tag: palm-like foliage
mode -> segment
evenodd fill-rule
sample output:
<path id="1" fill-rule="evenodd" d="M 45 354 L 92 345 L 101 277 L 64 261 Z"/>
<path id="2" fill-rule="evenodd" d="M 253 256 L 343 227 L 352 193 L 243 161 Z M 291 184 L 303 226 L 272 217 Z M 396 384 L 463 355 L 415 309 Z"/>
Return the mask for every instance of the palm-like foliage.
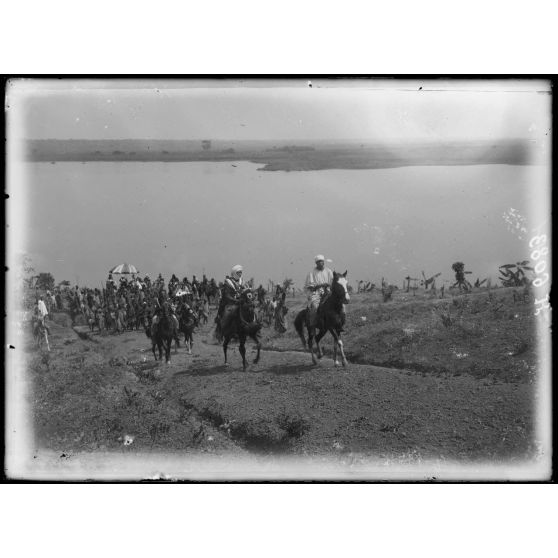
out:
<path id="1" fill-rule="evenodd" d="M 466 274 L 470 274 L 473 272 L 464 270 L 465 266 L 463 262 L 455 262 L 452 266 L 452 268 L 455 273 L 456 282 L 451 287 L 459 287 L 460 291 L 463 289 L 468 292 L 472 289 L 472 285 L 470 283 L 465 277 Z"/>
<path id="2" fill-rule="evenodd" d="M 500 274 L 500 280 L 503 286 L 510 287 L 528 285 L 532 281 L 527 276 L 526 272 L 529 271 L 534 272 L 534 268 L 528 266 L 529 262 L 528 259 L 514 264 L 507 264 L 500 266 L 499 270 Z"/>

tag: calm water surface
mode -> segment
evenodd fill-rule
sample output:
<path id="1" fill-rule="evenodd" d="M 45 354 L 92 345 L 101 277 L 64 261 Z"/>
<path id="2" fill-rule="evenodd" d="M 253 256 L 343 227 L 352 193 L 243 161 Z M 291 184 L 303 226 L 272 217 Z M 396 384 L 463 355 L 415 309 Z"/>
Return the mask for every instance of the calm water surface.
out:
<path id="1" fill-rule="evenodd" d="M 25 247 L 40 270 L 50 270 L 58 281 L 79 279 L 82 284 L 95 284 L 106 278 L 106 270 L 124 260 L 135 264 L 142 272 L 185 275 L 206 273 L 220 278 L 235 263 L 242 262 L 248 277 L 254 276 L 259 283 L 291 276 L 300 286 L 316 252 L 323 252 L 341 272 L 348 268 L 352 281 L 363 278 L 379 281 L 382 276 L 399 285 L 407 274 L 419 278 L 421 270 L 452 278 L 451 264 L 457 260 L 464 261 L 475 277 L 497 276 L 497 266 L 529 257 L 525 240 L 519 240 L 501 216 L 512 207 L 528 218 L 530 228 L 537 224 L 530 216 L 530 199 L 548 186 L 548 172 L 544 167 L 498 165 L 438 167 L 410 167 L 376 170 L 335 170 L 304 172 L 262 172 L 252 163 L 55 163 L 26 163 L 21 191 L 25 193 Z"/>

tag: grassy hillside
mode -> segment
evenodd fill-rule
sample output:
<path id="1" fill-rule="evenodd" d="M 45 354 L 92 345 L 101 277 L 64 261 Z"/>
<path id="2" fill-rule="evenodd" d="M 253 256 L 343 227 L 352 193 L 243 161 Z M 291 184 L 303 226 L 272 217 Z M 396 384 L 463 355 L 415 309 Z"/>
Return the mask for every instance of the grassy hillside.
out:
<path id="1" fill-rule="evenodd" d="M 523 289 L 480 289 L 470 295 L 450 296 L 440 300 L 420 290 L 414 297 L 412 293 L 397 292 L 391 302 L 383 303 L 380 293 L 355 294 L 347 307 L 347 322 L 344 337 L 345 351 L 350 362 L 406 369 L 422 373 L 457 376 L 467 374 L 493 382 L 531 382 L 537 369 L 537 353 L 534 308 L 532 296 L 523 297 Z M 305 306 L 304 297 L 289 300 L 290 327 L 285 335 L 278 335 L 268 330 L 265 341 L 267 347 L 279 350 L 302 350 L 302 344 L 292 325 L 296 313 Z M 332 355 L 332 337 L 328 334 L 321 343 L 326 354 Z"/>
<path id="2" fill-rule="evenodd" d="M 264 328 L 264 351 L 260 363 L 242 372 L 236 343 L 230 349 L 230 367 L 223 366 L 222 347 L 212 342 L 211 323 L 196 332 L 193 356 L 182 349 L 173 354 L 170 366 L 154 361 L 144 332 L 127 332 L 121 335 L 93 335 L 68 328 L 66 316 L 57 315 L 52 327 L 51 353 L 37 352 L 28 340 L 27 352 L 36 452 L 40 455 L 42 449 L 59 452 L 59 460 L 70 459 L 74 453 L 107 452 L 142 456 L 146 452 L 174 451 L 182 455 L 211 454 L 226 456 L 252 454 L 286 454 L 338 459 L 352 466 L 366 456 L 416 463 L 423 459 L 494 460 L 520 460 L 535 455 L 533 382 L 539 369 L 532 302 L 518 289 L 497 289 L 439 300 L 423 293 L 396 293 L 394 300 L 383 304 L 376 294 L 355 294 L 347 308 L 348 317 L 345 346 L 350 365 L 345 369 L 333 368 L 331 338 L 322 343 L 327 355 L 316 367 L 311 365 L 310 355 L 304 352 L 292 324 L 295 312 L 306 304 L 302 295 L 289 299 L 288 330 L 283 336 Z M 247 353 L 253 358 L 251 343 Z"/>

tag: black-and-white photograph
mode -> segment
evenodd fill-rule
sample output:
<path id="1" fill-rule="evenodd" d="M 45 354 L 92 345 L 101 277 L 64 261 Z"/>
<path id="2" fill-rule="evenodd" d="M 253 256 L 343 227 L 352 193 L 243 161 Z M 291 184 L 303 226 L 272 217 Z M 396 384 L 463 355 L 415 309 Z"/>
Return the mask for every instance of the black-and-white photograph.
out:
<path id="1" fill-rule="evenodd" d="M 301 78 L 266 79 L 37 78 L 9 80 L 6 97 L 7 151 L 7 201 L 6 474 L 13 479 L 50 480 L 442 480 L 547 480 L 551 473 L 551 213 L 551 84 L 544 79 L 382 78 Z"/>

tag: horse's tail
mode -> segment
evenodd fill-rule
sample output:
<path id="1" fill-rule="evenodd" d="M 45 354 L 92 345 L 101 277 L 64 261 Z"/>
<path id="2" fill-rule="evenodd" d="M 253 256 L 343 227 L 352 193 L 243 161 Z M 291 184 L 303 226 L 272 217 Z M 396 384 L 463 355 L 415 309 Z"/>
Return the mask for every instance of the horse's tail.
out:
<path id="1" fill-rule="evenodd" d="M 306 318 L 308 310 L 304 309 L 298 313 L 296 317 L 294 322 L 295 328 L 302 342 L 304 347 L 307 348 L 307 342 L 304 335 L 304 326 L 306 322 Z"/>

